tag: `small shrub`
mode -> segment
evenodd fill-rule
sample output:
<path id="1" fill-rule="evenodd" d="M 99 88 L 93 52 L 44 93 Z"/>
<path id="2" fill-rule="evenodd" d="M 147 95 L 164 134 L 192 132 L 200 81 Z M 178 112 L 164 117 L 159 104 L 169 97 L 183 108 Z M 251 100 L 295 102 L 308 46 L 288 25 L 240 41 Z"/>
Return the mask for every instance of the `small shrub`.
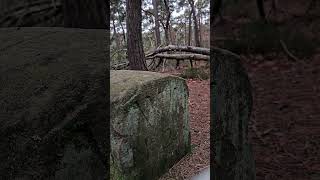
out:
<path id="1" fill-rule="evenodd" d="M 183 73 L 180 75 L 182 78 L 189 79 L 200 79 L 205 80 L 209 78 L 209 74 L 207 72 L 206 73 L 204 69 L 200 68 L 189 68 L 185 69 Z"/>

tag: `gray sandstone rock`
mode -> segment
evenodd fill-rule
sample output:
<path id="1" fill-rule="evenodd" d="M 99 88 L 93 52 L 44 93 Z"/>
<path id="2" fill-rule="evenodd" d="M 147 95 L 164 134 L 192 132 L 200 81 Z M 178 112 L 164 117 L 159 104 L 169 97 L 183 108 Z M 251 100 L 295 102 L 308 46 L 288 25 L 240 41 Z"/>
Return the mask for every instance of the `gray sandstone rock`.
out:
<path id="1" fill-rule="evenodd" d="M 111 71 L 111 148 L 111 180 L 119 180 L 123 179 L 128 180 L 151 180 L 156 179 L 168 170 L 177 161 L 190 151 L 189 111 L 188 110 L 188 90 L 185 81 L 181 78 L 152 72 L 134 71 L 120 70 L 122 71 Z"/>
<path id="2" fill-rule="evenodd" d="M 36 179 L 61 180 L 96 180 L 105 179 L 109 176 L 108 171 L 109 128 L 107 120 L 106 83 L 106 69 L 105 38 L 107 33 L 103 30 L 90 30 L 55 28 L 6 28 L 0 30 L 0 153 L 0 179 L 12 180 L 17 179 L 32 180 Z"/>
<path id="3" fill-rule="evenodd" d="M 239 56 L 225 50 L 224 52 L 219 52 L 211 51 L 213 60 L 211 82 L 211 97 L 213 102 L 211 108 L 212 115 L 211 136 L 213 139 L 214 158 L 211 159 L 214 161 L 213 174 L 211 174 L 211 178 L 215 180 L 255 180 L 255 165 L 253 151 L 248 136 L 248 128 L 253 102 L 250 82 L 247 74 L 241 63 L 241 60 Z"/>

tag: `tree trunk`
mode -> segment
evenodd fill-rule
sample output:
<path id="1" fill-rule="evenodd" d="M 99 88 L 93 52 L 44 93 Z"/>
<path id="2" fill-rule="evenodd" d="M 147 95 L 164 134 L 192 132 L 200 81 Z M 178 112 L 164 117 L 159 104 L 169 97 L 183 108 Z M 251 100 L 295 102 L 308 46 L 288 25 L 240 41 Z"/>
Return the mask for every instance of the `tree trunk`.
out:
<path id="1" fill-rule="evenodd" d="M 123 39 L 124 44 L 126 44 L 126 33 L 123 26 L 122 22 L 120 21 L 119 23 L 121 27 L 122 31 Z"/>
<path id="2" fill-rule="evenodd" d="M 230 54 L 220 53 L 212 51 L 211 57 L 213 60 L 211 78 L 211 96 L 213 99 L 211 106 L 211 111 L 213 115 L 210 132 L 215 142 L 211 146 L 214 151 L 214 158 L 210 157 L 214 160 L 213 174 L 212 175 L 214 180 L 255 180 L 255 167 L 252 149 L 248 139 L 248 123 L 249 123 L 252 106 L 252 101 L 251 86 L 247 75 L 244 69 L 241 65 L 239 56 Z"/>
<path id="3" fill-rule="evenodd" d="M 191 46 L 191 41 L 192 35 L 191 37 L 192 29 L 192 19 L 191 21 L 192 16 L 192 12 L 190 12 L 189 17 L 189 22 L 188 37 L 188 46 Z"/>
<path id="4" fill-rule="evenodd" d="M 266 21 L 266 17 L 264 8 L 264 4 L 263 0 L 256 0 L 258 11 L 260 18 L 264 21 Z"/>
<path id="5" fill-rule="evenodd" d="M 156 47 L 159 47 L 161 43 L 160 28 L 159 20 L 158 9 L 158 0 L 152 0 L 154 12 L 152 13 L 154 13 L 155 23 L 155 33 Z"/>
<path id="6" fill-rule="evenodd" d="M 200 11 L 200 9 L 198 14 L 199 16 L 199 39 L 201 45 L 202 43 L 202 16 Z"/>
<path id="7" fill-rule="evenodd" d="M 115 21 L 114 16 L 111 16 L 112 20 L 113 28 L 113 36 L 116 43 L 116 48 L 117 50 L 121 48 L 120 45 L 120 41 L 119 36 L 116 30 Z M 116 54 L 116 59 L 120 58 L 119 57 L 119 53 Z"/>
<path id="8" fill-rule="evenodd" d="M 124 44 L 126 44 L 126 33 L 124 29 L 123 24 L 122 24 L 124 19 L 120 16 L 121 14 L 120 10 L 117 8 L 117 12 L 119 15 L 119 24 L 121 28 L 122 32 L 123 40 Z"/>
<path id="9" fill-rule="evenodd" d="M 167 16 L 166 15 L 165 31 L 166 44 L 168 45 L 171 44 L 171 34 L 170 29 L 171 31 L 170 25 L 171 11 L 170 13 L 169 5 L 167 0 L 164 0 L 165 9 Z"/>
<path id="10" fill-rule="evenodd" d="M 213 4 L 210 7 L 210 24 L 214 25 L 216 17 L 219 15 L 222 5 L 222 0 L 214 0 Z M 213 39 L 211 36 L 210 39 Z"/>
<path id="11" fill-rule="evenodd" d="M 187 30 L 187 24 L 188 18 L 185 18 L 184 31 L 185 29 L 184 34 L 184 43 L 186 46 L 188 41 Z"/>
<path id="12" fill-rule="evenodd" d="M 107 4 L 105 1 L 97 0 L 63 0 L 63 5 L 64 27 L 73 28 L 78 28 L 99 29 L 106 29 L 107 25 L 106 17 L 107 13 L 106 11 L 107 9 Z"/>
<path id="13" fill-rule="evenodd" d="M 119 49 L 120 47 L 119 35 L 118 34 L 116 30 L 115 20 L 113 16 L 112 17 L 113 30 L 113 34 L 116 44 L 116 48 Z"/>
<path id="14" fill-rule="evenodd" d="M 141 7 L 142 3 L 141 0 L 127 0 L 126 3 L 126 10 L 127 14 L 126 18 L 127 30 L 127 49 L 129 65 L 130 69 L 135 70 L 147 70 L 144 54 L 142 36 L 142 11 Z"/>
<path id="15" fill-rule="evenodd" d="M 188 0 L 191 7 L 191 11 L 193 19 L 194 27 L 194 32 L 195 46 L 199 47 L 201 46 L 200 43 L 199 36 L 198 23 L 197 19 L 196 10 L 194 4 L 194 0 Z"/>

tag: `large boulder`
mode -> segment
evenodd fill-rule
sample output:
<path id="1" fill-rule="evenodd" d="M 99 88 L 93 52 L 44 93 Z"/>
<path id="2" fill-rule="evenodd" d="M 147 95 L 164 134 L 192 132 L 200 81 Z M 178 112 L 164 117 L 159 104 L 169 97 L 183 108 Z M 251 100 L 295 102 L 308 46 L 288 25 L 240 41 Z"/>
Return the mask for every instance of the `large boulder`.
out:
<path id="1" fill-rule="evenodd" d="M 216 180 L 255 180 L 255 165 L 253 151 L 248 136 L 248 129 L 253 102 L 250 81 L 248 76 L 244 68 L 241 63 L 241 57 L 229 51 L 215 48 L 211 48 L 211 56 L 213 60 L 211 78 L 211 92 L 212 104 L 211 108 L 212 116 L 211 131 L 213 140 L 214 156 L 211 160 L 214 162 L 213 171 L 211 177 Z"/>
<path id="2" fill-rule="evenodd" d="M 109 131 L 107 119 L 106 85 L 105 81 L 107 64 L 105 51 L 106 49 L 105 38 L 107 34 L 105 30 L 90 30 L 55 28 L 9 28 L 0 30 L 0 150 L 0 179 L 16 180 L 20 179 L 29 180 L 39 179 L 58 180 L 93 180 L 108 179 L 108 163 Z"/>
<path id="3" fill-rule="evenodd" d="M 188 90 L 185 82 L 182 78 L 153 72 L 133 71 L 122 70 L 120 71 L 111 71 L 111 121 L 110 125 L 111 129 L 111 180 L 135 180 L 146 179 L 151 180 L 156 179 L 169 169 L 175 163 L 190 151 L 190 138 L 189 123 L 188 100 Z"/>

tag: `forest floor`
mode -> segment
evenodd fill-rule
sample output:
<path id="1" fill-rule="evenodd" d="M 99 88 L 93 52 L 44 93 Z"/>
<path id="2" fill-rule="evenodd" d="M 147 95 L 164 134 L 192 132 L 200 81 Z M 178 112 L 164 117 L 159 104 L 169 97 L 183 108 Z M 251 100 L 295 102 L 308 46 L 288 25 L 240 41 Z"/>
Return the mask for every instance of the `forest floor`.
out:
<path id="1" fill-rule="evenodd" d="M 320 179 L 320 113 L 320 104 L 319 106 L 320 98 L 320 51 L 318 55 L 314 55 L 311 59 L 305 59 L 298 62 L 293 62 L 284 57 L 270 58 L 272 59 L 250 57 L 243 63 L 249 75 L 253 90 L 253 100 L 254 98 L 253 112 L 251 116 L 251 124 L 249 127 L 249 133 L 253 147 L 255 158 L 257 180 L 312 180 Z"/>
<path id="2" fill-rule="evenodd" d="M 304 59 L 298 62 L 294 62 L 278 55 L 276 57 L 272 55 L 261 57 L 261 55 L 244 57 L 243 65 L 247 71 L 252 85 L 252 89 L 254 104 L 249 127 L 249 134 L 253 147 L 256 165 L 256 174 L 257 180 L 313 180 L 320 179 L 320 113 L 320 105 L 317 103 L 320 102 L 320 50 L 318 54 L 309 59 Z M 209 166 L 210 148 L 210 93 L 209 80 L 205 80 L 187 79 L 189 90 L 190 124 L 191 134 L 192 152 L 186 156 L 170 169 L 171 170 L 160 179 L 188 179 L 195 175 L 204 168 Z M 180 72 L 174 71 L 164 73 L 177 74 Z"/>

